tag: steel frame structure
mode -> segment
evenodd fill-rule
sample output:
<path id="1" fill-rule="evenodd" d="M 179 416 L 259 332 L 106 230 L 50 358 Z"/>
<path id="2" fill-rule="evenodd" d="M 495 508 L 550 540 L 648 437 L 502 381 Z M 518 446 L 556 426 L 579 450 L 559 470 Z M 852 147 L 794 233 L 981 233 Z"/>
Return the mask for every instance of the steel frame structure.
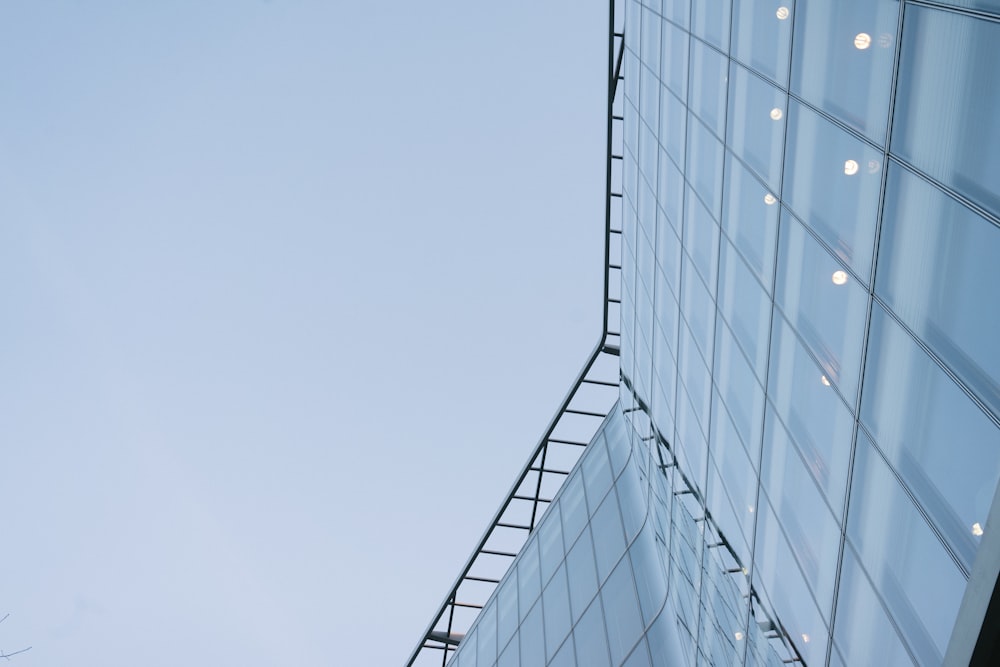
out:
<path id="1" fill-rule="evenodd" d="M 538 523 L 571 469 L 616 402 L 619 394 L 620 372 L 618 361 L 620 346 L 621 263 L 622 129 L 624 118 L 618 93 L 624 49 L 623 14 L 617 10 L 615 0 L 609 0 L 606 193 L 603 327 L 598 341 L 520 473 L 406 663 L 407 667 L 419 664 L 436 664 L 438 655 L 444 666 Z"/>

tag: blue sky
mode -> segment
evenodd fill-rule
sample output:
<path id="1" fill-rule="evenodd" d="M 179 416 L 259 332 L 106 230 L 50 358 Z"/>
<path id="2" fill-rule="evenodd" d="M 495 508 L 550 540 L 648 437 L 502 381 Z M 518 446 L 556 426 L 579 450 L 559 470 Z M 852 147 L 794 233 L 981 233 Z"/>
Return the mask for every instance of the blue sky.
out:
<path id="1" fill-rule="evenodd" d="M 45 1 L 0 4 L 0 533 L 3 537 L 0 650 L 34 646 L 17 665 L 399 665 L 411 649 L 596 340 L 600 330 L 603 241 L 607 6 L 558 0 L 495 3 L 311 2 L 304 0 L 77 3 Z"/>

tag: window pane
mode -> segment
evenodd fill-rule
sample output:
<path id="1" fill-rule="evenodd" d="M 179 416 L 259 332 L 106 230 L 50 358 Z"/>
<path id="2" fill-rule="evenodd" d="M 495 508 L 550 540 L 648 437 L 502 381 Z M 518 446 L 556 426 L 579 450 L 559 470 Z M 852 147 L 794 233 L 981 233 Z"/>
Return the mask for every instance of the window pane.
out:
<path id="1" fill-rule="evenodd" d="M 881 183 L 882 154 L 803 106 L 790 100 L 788 114 L 789 122 L 782 198 L 825 242 L 840 259 L 851 266 L 866 282 L 869 276 L 874 242 L 874 234 Z"/>
<path id="2" fill-rule="evenodd" d="M 719 280 L 719 310 L 726 320 L 731 330 L 747 356 L 752 362 L 759 380 L 763 378 L 766 370 L 768 332 L 770 327 L 771 309 L 771 301 L 742 259 L 727 241 L 723 241 L 721 260 L 722 264 Z"/>
<path id="3" fill-rule="evenodd" d="M 573 633 L 578 663 L 581 667 L 605 667 L 610 664 L 604 621 L 599 598 L 598 597 L 586 612 L 575 628 Z"/>
<path id="4" fill-rule="evenodd" d="M 776 192 L 780 184 L 782 151 L 784 140 L 784 128 L 786 108 L 786 96 L 782 91 L 734 63 L 731 67 L 729 129 L 725 140 L 735 153 L 763 179 Z"/>
<path id="5" fill-rule="evenodd" d="M 725 120 L 728 71 L 729 65 L 727 59 L 717 51 L 694 39 L 691 45 L 691 74 L 689 107 L 711 130 L 717 136 L 723 136 L 725 131 Z"/>
<path id="6" fill-rule="evenodd" d="M 549 659 L 553 657 L 564 639 L 569 632 L 571 625 L 571 620 L 568 591 L 565 567 L 560 567 L 542 594 L 543 611 L 544 617 L 546 654 Z"/>
<path id="7" fill-rule="evenodd" d="M 692 3 L 692 12 L 691 31 L 724 51 L 728 51 L 729 45 L 730 0 L 702 0 Z"/>
<path id="8" fill-rule="evenodd" d="M 790 88 L 808 101 L 853 127 L 880 144 L 884 144 L 893 64 L 898 11 L 901 4 L 898 0 L 840 0 L 836 2 L 801 2 L 796 4 L 795 31 Z"/>
<path id="9" fill-rule="evenodd" d="M 610 651 L 613 664 L 620 664 L 642 633 L 644 627 L 640 613 L 629 558 L 621 560 L 601 590 L 604 612 L 608 633 Z"/>
<path id="10" fill-rule="evenodd" d="M 1000 328 L 1000 301 L 996 297 L 996 286 L 1000 284 L 1000 228 L 977 215 L 922 179 L 892 164 L 887 185 L 887 198 L 880 242 L 876 291 L 889 305 L 992 409 L 995 415 L 1000 415 L 1000 347 L 995 342 Z"/>
<path id="11" fill-rule="evenodd" d="M 864 434 L 859 431 L 848 521 L 848 536 L 858 552 L 860 560 L 902 631 L 904 639 L 923 663 L 940 664 L 953 628 L 966 583 L 958 568 Z"/>
<path id="12" fill-rule="evenodd" d="M 926 354 L 907 333 L 876 304 L 873 308 L 871 330 L 861 416 L 881 449 L 906 482 L 967 568 L 971 568 L 980 539 L 976 534 L 985 524 L 1000 474 L 1000 433 L 992 422 Z"/>
<path id="13" fill-rule="evenodd" d="M 687 89 L 689 38 L 688 33 L 670 23 L 665 21 L 663 25 L 664 40 L 662 46 L 662 52 L 663 62 L 661 76 L 665 85 L 679 98 L 686 99 Z"/>
<path id="14" fill-rule="evenodd" d="M 915 6 L 907 9 L 892 138 L 892 150 L 939 180 L 963 193 L 993 212 L 1000 214 L 1000 189 L 996 180 L 1000 169 L 1000 125 L 996 121 L 1000 98 L 1000 70 L 996 66 L 998 44 L 1000 40 L 1000 24 L 963 15 Z"/>
<path id="15" fill-rule="evenodd" d="M 786 86 L 788 74 L 788 62 L 792 23 L 791 13 L 794 3 L 790 0 L 783 2 L 763 2 L 759 0 L 734 0 L 733 7 L 734 28 L 733 33 L 733 55 L 743 63 L 775 81 L 782 86 Z"/>
<path id="16" fill-rule="evenodd" d="M 580 538 L 567 555 L 566 564 L 569 582 L 569 591 L 573 620 L 577 620 L 597 593 L 598 588 L 597 575 L 589 526 L 584 531 Z"/>
<path id="17" fill-rule="evenodd" d="M 717 219 L 720 215 L 721 205 L 722 171 L 724 155 L 723 144 L 695 117 L 689 114 L 688 131 L 687 170 L 686 174 L 695 191 L 709 209 L 712 216 Z"/>
<path id="18" fill-rule="evenodd" d="M 771 288 L 779 208 L 777 195 L 761 185 L 739 161 L 726 154 L 726 179 L 723 215 L 723 226 L 729 238 L 739 250 L 754 273 L 769 293 Z"/>

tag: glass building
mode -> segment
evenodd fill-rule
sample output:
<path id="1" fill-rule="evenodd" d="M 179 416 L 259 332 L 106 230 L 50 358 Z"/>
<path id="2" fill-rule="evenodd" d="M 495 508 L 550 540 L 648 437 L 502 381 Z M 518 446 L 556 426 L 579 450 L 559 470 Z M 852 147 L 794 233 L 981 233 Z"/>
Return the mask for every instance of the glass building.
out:
<path id="1" fill-rule="evenodd" d="M 620 0 L 610 3 L 607 250 L 604 329 L 600 342 L 408 664 L 495 665 L 1000 665 L 997 581 L 1000 565 L 1000 110 L 1000 3 L 996 0 L 913 1 L 885 0 Z"/>

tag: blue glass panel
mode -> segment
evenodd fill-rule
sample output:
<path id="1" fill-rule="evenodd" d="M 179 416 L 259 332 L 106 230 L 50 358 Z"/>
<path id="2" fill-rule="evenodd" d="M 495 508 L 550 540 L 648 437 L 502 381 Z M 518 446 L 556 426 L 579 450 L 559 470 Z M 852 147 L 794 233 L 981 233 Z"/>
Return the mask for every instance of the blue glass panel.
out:
<path id="1" fill-rule="evenodd" d="M 564 556 L 559 504 L 554 504 L 547 512 L 545 517 L 537 531 L 539 543 L 540 563 L 540 568 L 543 586 L 553 574 Z"/>
<path id="2" fill-rule="evenodd" d="M 759 0 L 733 0 L 733 48 L 732 55 L 746 65 L 754 69 L 783 86 L 787 84 L 789 49 L 792 29 L 792 0 L 781 2 L 763 2 Z"/>
<path id="3" fill-rule="evenodd" d="M 519 628 L 520 650 L 520 667 L 545 667 L 545 651 L 543 633 L 542 606 L 539 602 L 532 608 L 522 623 Z"/>
<path id="4" fill-rule="evenodd" d="M 590 530 L 588 526 L 584 531 L 580 538 L 570 550 L 566 558 L 566 565 L 569 583 L 569 591 L 573 620 L 577 620 L 597 593 L 598 587 L 597 575 Z"/>
<path id="5" fill-rule="evenodd" d="M 716 339 L 715 381 L 720 395 L 726 406 L 741 440 L 748 451 L 755 452 L 759 446 L 763 415 L 764 393 L 754 375 L 753 370 L 738 347 L 728 327 L 722 323 L 718 329 Z"/>
<path id="6" fill-rule="evenodd" d="M 726 52 L 729 48 L 730 10 L 730 0 L 700 0 L 692 3 L 691 32 Z"/>
<path id="7" fill-rule="evenodd" d="M 659 116 L 660 83 L 656 74 L 644 65 L 639 71 L 640 81 L 640 115 L 644 123 L 648 124 L 655 134 L 658 126 Z"/>
<path id="8" fill-rule="evenodd" d="M 609 459 L 603 442 L 599 441 L 587 449 L 582 466 L 584 481 L 588 504 L 592 513 L 596 510 L 600 502 L 611 487 L 612 481 Z"/>
<path id="9" fill-rule="evenodd" d="M 799 568 L 785 539 L 781 534 L 776 520 L 766 503 L 762 503 L 757 513 L 758 517 L 757 541 L 754 558 L 754 568 L 759 574 L 760 588 L 773 600 L 774 608 L 780 610 L 780 620 L 806 664 L 824 664 L 828 637 L 827 628 Z"/>
<path id="10" fill-rule="evenodd" d="M 797 221 L 786 214 L 782 220 L 777 267 L 776 302 L 808 348 L 823 368 L 825 378 L 838 387 L 850 405 L 856 400 L 860 370 L 864 326 L 868 298 L 867 293 L 844 269 L 842 265 L 829 255 Z"/>
<path id="11" fill-rule="evenodd" d="M 640 57 L 643 63 L 650 68 L 655 75 L 659 76 L 660 46 L 660 37 L 661 19 L 658 14 L 645 7 L 642 10 Z"/>
<path id="12" fill-rule="evenodd" d="M 633 543 L 629 550 L 629 554 L 634 570 L 641 574 L 635 578 L 643 620 L 643 624 L 647 625 L 661 610 L 667 593 L 665 576 L 662 565 L 656 552 L 652 529 L 647 527 Z"/>
<path id="13" fill-rule="evenodd" d="M 708 292 L 709 298 L 714 298 L 718 257 L 718 241 L 719 235 L 718 226 L 708 210 L 694 194 L 689 189 L 686 203 L 683 236 L 683 244 L 691 258 Z"/>
<path id="14" fill-rule="evenodd" d="M 662 55 L 663 61 L 661 78 L 669 90 L 680 99 L 686 99 L 687 93 L 688 67 L 689 37 L 688 33 L 668 22 L 664 21 L 663 26 L 663 34 Z M 661 134 L 664 129 L 661 125 Z"/>
<path id="15" fill-rule="evenodd" d="M 674 163 L 684 165 L 687 114 L 687 110 L 684 104 L 670 91 L 664 88 L 661 95 L 660 112 L 659 140 Z M 661 158 L 661 169 L 663 168 Z"/>
<path id="16" fill-rule="evenodd" d="M 658 204 L 666 215 L 675 232 L 680 235 L 682 227 L 684 204 L 684 193 L 685 187 L 684 178 L 679 168 L 669 160 L 661 150 L 661 156 L 658 174 Z M 683 124 L 680 131 L 684 131 Z"/>
<path id="17" fill-rule="evenodd" d="M 608 635 L 612 664 L 620 664 L 642 633 L 644 626 L 640 613 L 632 571 L 628 558 L 621 560 L 601 590 L 604 612 Z"/>
<path id="18" fill-rule="evenodd" d="M 516 634 L 509 644 L 502 650 L 496 667 L 519 667 L 519 638 Z"/>
<path id="19" fill-rule="evenodd" d="M 837 567 L 837 560 L 840 541 L 840 528 L 784 428 L 777 422 L 769 409 L 766 421 L 763 441 L 762 484 L 806 579 L 818 602 L 821 612 L 826 616 L 831 608 Z"/>
<path id="20" fill-rule="evenodd" d="M 903 638 L 921 661 L 930 664 L 941 664 L 966 585 L 963 575 L 868 439 L 859 431 L 848 521 L 848 536 L 857 549 L 861 563 L 902 631 Z"/>
<path id="21" fill-rule="evenodd" d="M 702 357 L 710 357 L 714 333 L 716 308 L 712 292 L 693 268 L 694 264 L 685 254 L 683 264 L 682 293 L 681 310 L 693 337 L 694 345 L 686 345 L 681 341 L 679 352 L 679 361 L 683 370 L 690 367 L 690 362 L 701 361 Z M 687 358 L 688 352 L 695 354 L 697 358 Z M 680 336 L 684 336 L 685 327 L 681 327 Z M 711 289 L 714 290 L 714 276 Z"/>
<path id="22" fill-rule="evenodd" d="M 798 2 L 796 8 L 790 88 L 807 100 L 881 144 L 885 142 L 898 12 L 901 4 L 898 0 L 840 0 L 836 2 Z"/>
<path id="23" fill-rule="evenodd" d="M 542 598 L 546 654 L 549 659 L 553 657 L 571 629 L 571 614 L 566 573 L 566 568 L 562 565 L 543 591 Z"/>
<path id="24" fill-rule="evenodd" d="M 996 121 L 1000 98 L 1000 68 L 996 67 L 997 45 L 1000 41 L 1000 23 L 976 19 L 969 16 L 913 6 L 906 15 L 891 147 L 894 152 L 944 183 L 963 193 L 995 214 L 1000 214 L 1000 190 L 997 179 L 1000 168 L 1000 125 Z"/>
<path id="25" fill-rule="evenodd" d="M 522 621 L 540 594 L 540 580 L 538 558 L 538 544 L 536 539 L 529 539 L 519 555 L 517 571 L 519 608 L 519 614 Z"/>
<path id="26" fill-rule="evenodd" d="M 555 657 L 549 663 L 548 667 L 575 667 L 577 664 L 572 637 L 564 642 Z"/>
<path id="27" fill-rule="evenodd" d="M 782 198 L 825 242 L 840 259 L 851 266 L 866 282 L 869 276 L 874 242 L 874 234 L 881 184 L 882 154 L 802 105 L 790 100 L 788 114 L 788 132 Z"/>
<path id="28" fill-rule="evenodd" d="M 664 0 L 662 10 L 663 16 L 683 28 L 687 28 L 689 24 L 690 12 L 690 0 Z"/>
<path id="29" fill-rule="evenodd" d="M 645 522 L 647 510 L 646 493 L 647 486 L 639 479 L 634 465 L 628 465 L 616 485 L 616 490 L 621 508 L 626 542 L 630 541 L 639 531 Z"/>
<path id="30" fill-rule="evenodd" d="M 598 576 L 603 582 L 625 550 L 625 545 L 622 524 L 615 493 L 610 493 L 595 513 L 591 520 L 591 526 L 593 533 Z"/>
<path id="31" fill-rule="evenodd" d="M 497 609 L 496 604 L 490 603 L 481 613 L 476 623 L 477 629 L 478 665 L 491 665 L 497 660 Z"/>
<path id="32" fill-rule="evenodd" d="M 978 535 L 986 520 L 1000 475 L 1000 433 L 990 420 L 926 354 L 909 335 L 876 304 L 873 308 L 872 321 L 861 416 L 881 449 L 911 489 L 967 568 L 971 568 L 980 539 Z"/>
<path id="33" fill-rule="evenodd" d="M 573 635 L 575 644 L 577 660 L 580 667 L 605 667 L 610 664 L 603 614 L 599 597 L 588 609 L 574 629 Z"/>
<path id="34" fill-rule="evenodd" d="M 916 332 L 990 407 L 995 415 L 1000 415 L 1000 347 L 996 343 L 996 335 L 1000 328 L 1000 300 L 996 299 L 995 287 L 1000 284 L 1000 228 L 974 213 L 922 179 L 894 164 L 890 168 L 884 217 L 880 240 L 876 291 L 912 330 Z"/>
<path id="35" fill-rule="evenodd" d="M 771 314 L 771 302 L 749 268 L 728 241 L 723 241 L 721 252 L 721 270 L 719 280 L 719 310 L 745 353 L 752 362 L 758 378 L 762 381 L 765 376 L 767 360 L 767 345 Z"/>
<path id="36" fill-rule="evenodd" d="M 835 644 L 843 654 L 846 665 L 872 664 L 888 667 L 907 667 L 913 663 L 864 573 L 857 563 L 852 550 L 848 548 L 845 552 L 839 589 L 834 639 Z"/>
<path id="37" fill-rule="evenodd" d="M 519 623 L 518 610 L 518 599 L 516 581 L 516 577 L 508 575 L 500 585 L 497 592 L 498 647 L 503 648 L 514 634 Z"/>
<path id="38" fill-rule="evenodd" d="M 707 127 L 693 116 L 689 115 L 688 130 L 687 168 L 686 174 L 695 191 L 709 209 L 713 217 L 718 218 L 721 210 L 722 171 L 724 156 L 723 144 L 711 133 Z"/>
<path id="39" fill-rule="evenodd" d="M 781 90 L 733 62 L 731 66 L 729 108 L 729 123 L 726 141 L 736 154 L 766 182 L 773 192 L 777 192 L 780 186 L 781 160 L 783 150 L 787 96 Z"/>
<path id="40" fill-rule="evenodd" d="M 769 379 L 769 397 L 782 421 L 796 443 L 810 473 L 824 491 L 830 505 L 839 517 L 846 487 L 853 426 L 854 421 L 850 412 L 825 379 L 825 371 L 815 363 L 782 317 L 776 314 L 772 336 L 771 373 Z"/>
<path id="41" fill-rule="evenodd" d="M 775 248 L 779 209 L 777 196 L 764 187 L 739 161 L 726 154 L 726 179 L 723 213 L 723 226 L 729 238 L 735 245 L 763 286 L 769 293 L 772 285 Z"/>
<path id="42" fill-rule="evenodd" d="M 717 51 L 694 39 L 691 44 L 691 78 L 688 105 L 714 134 L 720 137 L 724 136 L 725 126 L 728 71 L 728 60 Z"/>
<path id="43" fill-rule="evenodd" d="M 646 641 L 643 637 L 624 663 L 622 667 L 652 667 L 647 647 Z"/>
<path id="44" fill-rule="evenodd" d="M 562 513 L 564 540 L 567 546 L 571 545 L 586 524 L 588 515 L 584 494 L 582 475 L 578 473 L 570 476 L 561 490 L 559 496 L 559 501 Z"/>

